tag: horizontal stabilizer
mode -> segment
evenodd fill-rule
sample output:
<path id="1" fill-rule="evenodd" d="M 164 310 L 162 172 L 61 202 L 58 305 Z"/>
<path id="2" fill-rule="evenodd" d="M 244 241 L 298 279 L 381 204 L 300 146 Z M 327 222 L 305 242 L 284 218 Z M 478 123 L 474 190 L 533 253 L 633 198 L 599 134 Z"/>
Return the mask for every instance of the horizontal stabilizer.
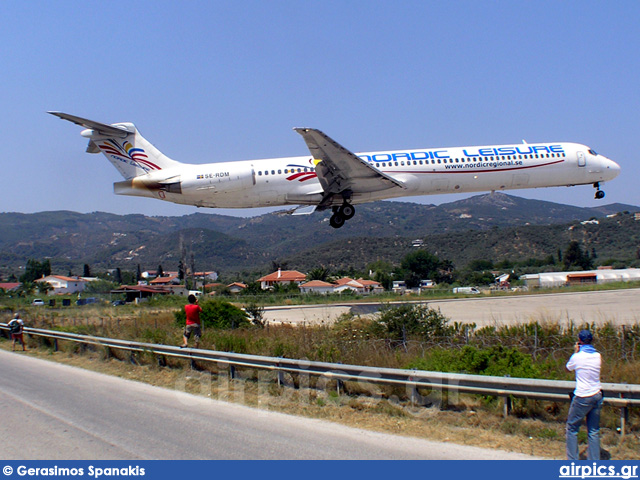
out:
<path id="1" fill-rule="evenodd" d="M 124 126 L 119 126 L 109 125 L 94 121 L 68 114 L 61 112 L 50 111 L 49 113 L 62 119 L 95 131 L 106 136 L 113 136 L 123 138 L 130 134 L 135 133 L 135 129 L 129 129 Z"/>
<path id="2" fill-rule="evenodd" d="M 127 180 L 154 172 L 178 167 L 182 164 L 167 157 L 141 135 L 133 123 L 116 123 L 111 125 L 56 111 L 51 111 L 47 113 L 85 128 L 80 134 L 89 140 L 86 153 L 103 153 L 106 157 L 123 176 Z M 161 189 L 172 192 L 179 190 L 180 182 L 179 178 L 175 182 L 171 180 L 166 181 L 167 187 Z M 116 190 L 130 187 L 116 186 Z M 172 172 L 168 172 L 166 176 L 171 176 Z"/>

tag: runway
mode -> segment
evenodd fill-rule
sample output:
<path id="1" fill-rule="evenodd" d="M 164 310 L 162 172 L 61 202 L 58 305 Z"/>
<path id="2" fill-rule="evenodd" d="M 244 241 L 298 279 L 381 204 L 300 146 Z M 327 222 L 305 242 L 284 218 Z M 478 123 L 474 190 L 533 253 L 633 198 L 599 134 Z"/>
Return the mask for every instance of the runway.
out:
<path id="1" fill-rule="evenodd" d="M 453 322 L 474 323 L 478 326 L 519 324 L 533 321 L 561 323 L 566 324 L 571 322 L 575 324 L 590 323 L 602 324 L 608 322 L 618 325 L 631 325 L 640 322 L 640 289 L 626 289 L 586 292 L 576 292 L 553 294 L 536 294 L 509 296 L 481 296 L 469 298 L 425 301 L 430 307 L 437 308 Z M 265 319 L 274 323 L 283 323 L 298 324 L 304 323 L 315 324 L 323 322 L 334 322 L 340 315 L 351 311 L 357 314 L 373 314 L 380 308 L 380 303 L 351 303 L 352 304 L 271 307 L 265 308 Z"/>

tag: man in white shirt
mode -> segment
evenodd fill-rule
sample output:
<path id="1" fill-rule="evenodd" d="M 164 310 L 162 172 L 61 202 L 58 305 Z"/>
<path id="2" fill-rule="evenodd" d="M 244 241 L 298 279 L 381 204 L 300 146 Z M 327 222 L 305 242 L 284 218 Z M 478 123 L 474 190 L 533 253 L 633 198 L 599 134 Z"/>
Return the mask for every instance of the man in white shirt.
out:
<path id="1" fill-rule="evenodd" d="M 568 460 L 579 460 L 577 435 L 582 421 L 586 416 L 588 437 L 587 460 L 600 460 L 600 450 L 599 429 L 600 415 L 603 399 L 600 380 L 601 356 L 592 345 L 593 337 L 590 331 L 583 330 L 579 332 L 578 341 L 575 346 L 575 352 L 570 358 L 566 366 L 567 371 L 575 371 L 576 385 L 570 407 L 566 424 L 566 451 Z"/>

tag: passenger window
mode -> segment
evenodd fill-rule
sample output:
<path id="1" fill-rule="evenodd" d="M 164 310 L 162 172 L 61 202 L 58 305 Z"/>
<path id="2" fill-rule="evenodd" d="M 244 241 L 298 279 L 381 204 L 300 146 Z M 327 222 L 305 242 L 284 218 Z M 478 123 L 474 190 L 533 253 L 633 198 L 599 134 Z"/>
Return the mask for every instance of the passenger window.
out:
<path id="1" fill-rule="evenodd" d="M 278 174 L 281 174 L 283 172 L 280 170 L 278 170 Z"/>
<path id="2" fill-rule="evenodd" d="M 258 174 L 260 176 L 262 176 L 262 171 L 259 171 Z"/>

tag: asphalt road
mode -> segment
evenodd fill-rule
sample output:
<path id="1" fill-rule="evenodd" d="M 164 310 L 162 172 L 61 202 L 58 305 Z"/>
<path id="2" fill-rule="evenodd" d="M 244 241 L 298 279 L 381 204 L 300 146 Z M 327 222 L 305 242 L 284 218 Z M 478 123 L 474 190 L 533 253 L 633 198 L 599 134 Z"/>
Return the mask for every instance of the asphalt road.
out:
<path id="1" fill-rule="evenodd" d="M 0 350 L 0 410 L 2 414 L 0 425 L 0 459 L 73 459 L 77 460 L 126 459 L 526 459 L 530 456 L 371 432 L 322 421 L 291 416 L 218 401 L 87 371 L 73 367 Z"/>
<path id="2" fill-rule="evenodd" d="M 492 325 L 509 325 L 533 321 L 566 323 L 571 321 L 579 325 L 586 322 L 600 324 L 608 321 L 620 325 L 625 324 L 630 325 L 640 322 L 640 289 L 626 289 L 604 291 L 525 295 L 497 297 L 480 295 L 476 297 L 461 299 L 433 300 L 428 302 L 429 306 L 437 308 L 453 322 L 475 323 L 479 326 Z M 352 311 L 357 314 L 370 314 L 377 310 L 380 304 L 344 304 L 292 307 L 271 307 L 265 309 L 265 319 L 275 323 L 289 323 L 293 324 L 308 323 L 333 322 L 340 314 Z"/>

